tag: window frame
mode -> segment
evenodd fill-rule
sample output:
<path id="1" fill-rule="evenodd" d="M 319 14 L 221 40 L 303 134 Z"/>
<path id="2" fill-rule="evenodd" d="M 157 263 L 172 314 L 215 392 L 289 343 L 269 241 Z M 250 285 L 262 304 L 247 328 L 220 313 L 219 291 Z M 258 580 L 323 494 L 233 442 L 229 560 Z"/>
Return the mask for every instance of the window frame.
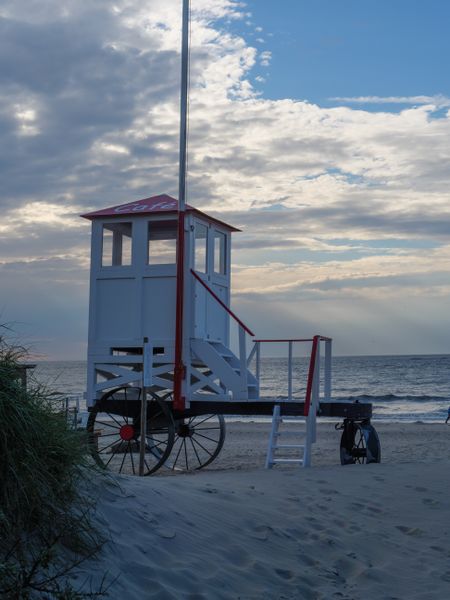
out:
<path id="1" fill-rule="evenodd" d="M 146 227 L 146 255 L 145 259 L 146 267 L 151 269 L 160 268 L 168 268 L 176 266 L 177 254 L 177 220 L 173 218 L 167 218 L 165 219 L 155 219 L 147 220 Z M 150 235 L 153 226 L 157 231 L 158 228 L 169 230 L 169 227 L 165 226 L 166 222 L 168 225 L 169 223 L 173 224 L 173 230 L 174 236 L 170 238 L 165 238 L 168 240 L 174 240 L 174 252 L 173 261 L 169 262 L 150 262 L 151 256 L 151 242 Z"/>
<path id="2" fill-rule="evenodd" d="M 193 240 L 192 259 L 193 270 L 197 273 L 201 275 L 207 276 L 210 274 L 209 261 L 209 239 L 210 225 L 202 221 L 195 219 L 194 224 Z M 196 263 L 197 249 L 197 239 L 205 240 L 204 251 L 204 270 L 199 270 Z M 197 238 L 197 232 L 199 227 L 203 227 L 205 230 L 205 238 Z"/>
<path id="3" fill-rule="evenodd" d="M 126 269 L 132 267 L 133 263 L 134 249 L 134 229 L 132 220 L 124 221 L 110 220 L 112 221 L 103 221 L 100 225 L 100 265 L 101 269 Z M 105 255 L 105 231 L 112 235 L 108 236 L 111 241 L 110 254 L 108 251 L 108 256 Z M 123 242 L 124 238 L 129 238 L 129 251 L 126 252 L 127 262 L 124 263 L 124 246 Z M 114 231 L 115 227 L 122 226 L 129 226 L 130 232 L 129 236 L 119 231 Z M 120 246 L 120 263 L 117 258 L 119 252 L 119 244 Z M 109 262 L 104 262 L 106 257 Z M 120 241 L 119 243 L 118 233 L 120 236 Z"/>
<path id="4" fill-rule="evenodd" d="M 228 260 L 228 235 L 223 231 L 213 226 L 212 231 L 212 242 L 213 246 L 212 267 L 212 276 L 218 277 L 227 278 L 229 269 Z M 219 268 L 223 266 L 223 270 L 216 271 L 216 249 L 217 251 L 216 240 L 223 240 L 223 244 L 219 244 L 219 251 L 221 255 L 219 258 Z"/>

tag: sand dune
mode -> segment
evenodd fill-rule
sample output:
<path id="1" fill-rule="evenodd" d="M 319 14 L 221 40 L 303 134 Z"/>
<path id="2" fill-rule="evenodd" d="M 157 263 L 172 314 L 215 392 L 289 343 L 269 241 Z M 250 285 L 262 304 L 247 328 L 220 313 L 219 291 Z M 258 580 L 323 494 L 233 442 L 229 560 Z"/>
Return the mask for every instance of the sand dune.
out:
<path id="1" fill-rule="evenodd" d="M 145 478 L 120 477 L 120 485 L 108 485 L 102 491 L 97 513 L 98 524 L 111 536 L 98 560 L 84 568 L 84 574 L 99 580 L 105 571 L 117 579 L 110 588 L 110 598 L 213 599 L 335 599 L 346 600 L 399 599 L 443 600 L 450 597 L 450 569 L 449 428 L 439 425 L 392 425 L 378 427 L 384 443 L 384 464 L 340 467 L 337 463 L 337 446 L 333 445 L 334 454 L 326 451 L 331 433 L 329 424 L 320 427 L 314 465 L 311 469 L 281 468 L 267 471 L 262 468 L 267 437 L 259 435 L 260 443 L 255 445 L 251 435 L 242 436 L 247 427 L 254 432 L 261 427 L 232 425 L 222 458 L 214 464 L 216 468 L 191 474 Z M 334 465 L 320 464 L 318 453 L 322 445 L 322 460 L 333 457 Z"/>

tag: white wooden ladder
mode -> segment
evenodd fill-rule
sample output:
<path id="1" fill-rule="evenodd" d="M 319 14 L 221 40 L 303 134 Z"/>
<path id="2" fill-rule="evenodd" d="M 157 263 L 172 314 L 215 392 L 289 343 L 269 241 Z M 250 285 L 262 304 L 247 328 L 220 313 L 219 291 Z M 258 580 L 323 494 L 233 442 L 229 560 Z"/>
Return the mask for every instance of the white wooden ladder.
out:
<path id="1" fill-rule="evenodd" d="M 311 446 L 315 436 L 309 425 L 307 417 L 297 416 L 281 416 L 280 411 L 280 405 L 276 404 L 273 411 L 272 424 L 267 453 L 265 468 L 270 469 L 276 464 L 298 464 L 299 466 L 308 467 L 311 465 Z M 289 423 L 289 429 L 279 426 L 285 423 Z M 288 438 L 285 444 L 284 439 L 286 435 Z M 280 436 L 283 440 L 280 444 Z"/>

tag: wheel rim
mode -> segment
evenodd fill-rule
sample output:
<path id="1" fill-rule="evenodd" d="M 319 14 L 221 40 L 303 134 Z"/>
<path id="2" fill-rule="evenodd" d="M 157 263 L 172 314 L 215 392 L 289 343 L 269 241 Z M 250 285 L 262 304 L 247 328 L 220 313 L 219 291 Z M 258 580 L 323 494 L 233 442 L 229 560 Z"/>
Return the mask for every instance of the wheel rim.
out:
<path id="1" fill-rule="evenodd" d="M 349 422 L 344 425 L 344 430 L 342 434 L 340 448 L 341 464 L 345 465 L 350 464 L 360 464 L 379 463 L 381 460 L 381 449 L 379 439 L 376 431 L 373 426 L 368 423 L 361 423 Z"/>
<path id="2" fill-rule="evenodd" d="M 175 421 L 175 438 L 171 454 L 166 464 L 170 468 L 174 471 L 189 471 L 202 469 L 211 463 L 218 455 L 223 445 L 225 437 L 225 422 L 223 416 L 214 414 L 197 416 L 181 419 Z"/>
<path id="3" fill-rule="evenodd" d="M 105 394 L 90 413 L 87 426 L 90 451 L 94 459 L 100 466 L 118 474 L 139 475 L 140 439 L 140 400 L 141 390 L 137 388 L 119 388 Z M 147 419 L 144 464 L 144 475 L 150 475 L 159 469 L 167 459 L 170 454 L 175 436 L 173 419 L 165 401 L 155 395 L 147 404 Z M 107 410 L 108 402 L 120 405 L 120 413 Z"/>

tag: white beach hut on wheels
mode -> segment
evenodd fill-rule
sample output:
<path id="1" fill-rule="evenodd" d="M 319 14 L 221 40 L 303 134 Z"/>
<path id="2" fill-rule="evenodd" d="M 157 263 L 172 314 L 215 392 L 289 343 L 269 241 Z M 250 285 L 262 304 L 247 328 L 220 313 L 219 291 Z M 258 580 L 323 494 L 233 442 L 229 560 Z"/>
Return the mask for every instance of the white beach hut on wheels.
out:
<path id="1" fill-rule="evenodd" d="M 183 220 L 183 285 L 180 303 L 180 273 L 178 267 L 180 219 L 177 200 L 167 195 L 160 195 L 84 214 L 92 223 L 87 394 L 91 451 L 98 462 L 119 472 L 137 473 L 139 460 L 141 474 L 150 474 L 162 466 L 177 470 L 199 469 L 212 462 L 221 450 L 225 435 L 224 414 L 274 415 L 266 465 L 287 462 L 309 466 L 311 459 L 311 445 L 315 440 L 315 422 L 317 414 L 344 417 L 346 423 L 341 442 L 341 459 L 344 463 L 379 460 L 379 442 L 370 423 L 371 405 L 331 402 L 331 340 L 322 336 L 304 339 L 254 339 L 248 343 L 253 333 L 230 309 L 231 235 L 236 228 L 187 204 Z M 261 397 L 259 387 L 261 364 L 260 346 L 273 343 L 284 344 L 288 349 L 286 397 Z M 311 342 L 311 352 L 303 398 L 293 392 L 293 344 Z M 299 442 L 279 445 L 280 424 L 293 417 L 303 423 L 303 439 Z M 230 327 L 233 322 L 237 330 L 237 352 L 230 348 Z M 280 457 L 276 451 L 282 449 L 296 454 Z M 326 346 L 322 372 L 320 345 Z M 177 329 L 180 314 L 183 327 Z"/>
<path id="2" fill-rule="evenodd" d="M 152 386 L 155 391 L 173 391 L 176 341 L 176 273 L 177 201 L 166 194 L 82 215 L 92 221 L 87 404 L 91 407 L 111 387 L 142 383 L 143 338 L 147 338 L 151 347 L 152 361 Z M 229 349 L 231 233 L 237 229 L 187 205 L 185 224 L 185 250 L 183 360 L 186 371 L 183 375 L 183 408 L 187 408 L 192 400 L 199 398 L 246 400 L 258 397 L 257 382 L 246 366 L 241 378 L 239 359 Z"/>

